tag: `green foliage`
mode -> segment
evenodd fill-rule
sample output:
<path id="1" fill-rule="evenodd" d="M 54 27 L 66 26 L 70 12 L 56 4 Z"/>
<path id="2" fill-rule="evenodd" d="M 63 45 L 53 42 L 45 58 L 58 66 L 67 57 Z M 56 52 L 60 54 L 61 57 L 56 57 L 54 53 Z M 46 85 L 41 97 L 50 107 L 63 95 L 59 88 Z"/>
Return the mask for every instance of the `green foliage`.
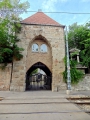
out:
<path id="1" fill-rule="evenodd" d="M 18 47 L 17 44 L 17 43 L 19 40 L 15 34 L 13 36 L 13 32 L 8 33 L 7 24 L 10 22 L 6 19 L 5 19 L 1 22 L 0 23 L 0 29 L 1 27 L 0 32 L 1 32 L 0 37 L 0 63 L 6 63 L 4 64 L 9 63 L 11 63 L 13 60 L 14 57 L 16 59 L 19 60 L 23 57 L 21 53 L 23 50 L 23 49 Z M 12 26 L 11 31 L 14 31 L 14 26 Z"/>
<path id="2" fill-rule="evenodd" d="M 38 73 L 38 69 L 36 69 L 29 74 L 32 75 Z"/>
<path id="3" fill-rule="evenodd" d="M 21 0 L 0 0 L 0 12 L 3 18 L 4 16 L 6 19 L 6 17 L 10 19 L 14 18 L 13 19 L 13 20 L 18 19 L 19 19 L 19 15 L 23 13 L 23 12 L 27 12 L 26 11 L 29 7 L 30 6 L 28 1 L 26 1 L 22 3 Z"/>
<path id="4" fill-rule="evenodd" d="M 78 54 L 78 51 L 77 51 L 73 53 L 72 52 L 70 56 L 72 57 Z"/>
<path id="5" fill-rule="evenodd" d="M 14 59 L 19 60 L 24 56 L 21 54 L 23 50 L 23 48 L 20 48 L 17 44 L 17 42 L 21 41 L 17 38 L 16 32 L 17 33 L 19 33 L 21 29 L 21 25 L 18 23 L 20 23 L 20 19 L 19 15 L 27 10 L 28 7 L 29 9 L 29 3 L 27 2 L 23 2 L 22 4 L 20 0 L 1 0 L 0 3 L 0 16 L 1 14 L 0 23 L 0 63 L 4 63 L 4 65 L 7 65 L 7 63 L 11 63 L 13 60 Z"/>
<path id="6" fill-rule="evenodd" d="M 77 62 L 75 61 L 70 61 L 70 65 L 71 69 L 70 68 L 71 76 L 71 80 L 72 84 L 76 84 L 77 83 L 81 80 L 82 80 L 82 79 L 84 75 L 82 72 L 83 71 L 81 71 L 76 68 Z"/>
<path id="7" fill-rule="evenodd" d="M 68 37 L 69 43 L 69 47 L 70 49 L 73 48 L 73 45 L 77 48 L 81 50 L 82 48 L 83 50 L 83 46 L 79 43 L 84 40 L 88 37 L 88 32 L 89 32 L 86 26 L 81 25 L 77 25 L 77 23 L 75 23 L 73 24 L 70 26 L 69 25 Z"/>
<path id="8" fill-rule="evenodd" d="M 73 48 L 73 46 L 74 46 L 79 49 L 80 49 L 80 60 L 83 66 L 85 66 L 89 68 L 90 70 L 90 22 L 86 23 L 86 25 L 77 25 L 77 23 L 75 23 L 70 26 L 69 27 L 68 35 L 69 45 L 69 49 Z"/>
<path id="9" fill-rule="evenodd" d="M 78 62 L 70 60 L 70 66 L 71 80 L 71 84 L 77 84 L 81 79 L 82 81 L 82 79 L 84 75 L 79 69 L 78 71 L 76 67 L 77 63 Z M 63 77 L 65 82 L 67 82 L 67 67 L 63 73 Z M 65 60 L 65 66 L 66 64 L 66 58 Z"/>
<path id="10" fill-rule="evenodd" d="M 89 38 L 85 40 L 80 43 L 84 46 L 84 48 L 81 52 L 81 53 L 80 57 L 81 55 L 82 64 L 89 68 L 90 68 L 90 38 Z"/>

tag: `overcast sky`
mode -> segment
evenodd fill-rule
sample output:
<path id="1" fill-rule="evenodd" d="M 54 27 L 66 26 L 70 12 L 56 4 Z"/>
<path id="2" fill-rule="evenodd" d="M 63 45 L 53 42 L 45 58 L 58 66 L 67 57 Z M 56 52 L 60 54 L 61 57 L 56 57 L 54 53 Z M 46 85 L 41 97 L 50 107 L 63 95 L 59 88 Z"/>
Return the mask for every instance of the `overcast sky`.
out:
<path id="1" fill-rule="evenodd" d="M 38 11 L 38 9 L 42 9 L 42 12 L 64 12 L 79 13 L 90 13 L 90 0 L 27 0 L 30 4 L 30 9 L 29 7 L 28 11 Z M 67 26 L 72 24 L 76 22 L 79 24 L 84 24 L 88 21 L 90 21 L 90 14 L 72 14 L 56 13 L 44 13 L 46 14 L 53 19 L 63 25 L 67 25 Z M 36 12 L 27 12 L 29 13 L 24 13 L 22 16 L 23 20 L 24 19 L 30 16 Z M 27 1 L 25 0 L 20 0 L 23 1 Z"/>

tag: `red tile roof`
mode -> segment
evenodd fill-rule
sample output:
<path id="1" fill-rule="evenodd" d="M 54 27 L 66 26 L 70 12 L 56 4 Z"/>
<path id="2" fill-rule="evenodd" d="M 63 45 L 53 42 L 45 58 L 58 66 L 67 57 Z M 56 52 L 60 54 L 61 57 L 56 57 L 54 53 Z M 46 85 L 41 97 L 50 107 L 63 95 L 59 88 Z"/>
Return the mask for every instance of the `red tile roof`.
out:
<path id="1" fill-rule="evenodd" d="M 63 25 L 61 25 L 57 22 L 42 12 L 38 12 L 33 15 L 21 21 L 21 23 L 29 24 L 33 24 L 46 25 L 57 26 L 61 26 Z M 63 27 L 64 27 L 65 26 L 63 26 Z"/>

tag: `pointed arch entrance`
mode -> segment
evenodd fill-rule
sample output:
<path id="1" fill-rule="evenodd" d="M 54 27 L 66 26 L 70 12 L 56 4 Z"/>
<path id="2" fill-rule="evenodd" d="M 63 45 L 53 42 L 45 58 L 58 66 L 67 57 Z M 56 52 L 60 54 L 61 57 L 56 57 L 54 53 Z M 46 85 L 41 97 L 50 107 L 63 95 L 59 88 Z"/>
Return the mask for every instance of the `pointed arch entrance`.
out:
<path id="1" fill-rule="evenodd" d="M 26 90 L 51 90 L 52 78 L 52 74 L 48 67 L 44 64 L 40 62 L 38 62 L 36 63 L 29 68 L 26 74 Z M 32 72 L 36 70 L 37 69 L 41 69 L 43 71 L 36 71 L 38 72 L 34 73 Z M 45 74 L 43 74 L 43 72 L 41 72 L 44 71 Z"/>

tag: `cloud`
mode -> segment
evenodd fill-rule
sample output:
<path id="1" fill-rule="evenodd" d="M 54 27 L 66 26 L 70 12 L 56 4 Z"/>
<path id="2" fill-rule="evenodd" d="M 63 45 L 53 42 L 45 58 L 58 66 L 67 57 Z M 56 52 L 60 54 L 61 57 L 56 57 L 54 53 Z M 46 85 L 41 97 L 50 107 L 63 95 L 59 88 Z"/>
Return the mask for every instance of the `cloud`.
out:
<path id="1" fill-rule="evenodd" d="M 90 0 L 81 0 L 81 2 L 90 2 Z"/>
<path id="2" fill-rule="evenodd" d="M 58 2 L 63 2 L 61 3 L 69 1 L 67 0 L 44 0 L 42 4 L 42 9 L 46 11 L 55 11 L 55 4 Z"/>
<path id="3" fill-rule="evenodd" d="M 55 9 L 55 5 L 57 2 L 57 0 L 45 0 L 42 4 L 42 8 L 46 11 L 54 11 Z"/>
<path id="4" fill-rule="evenodd" d="M 70 0 L 68 0 L 58 0 L 61 2 L 66 2 Z"/>

